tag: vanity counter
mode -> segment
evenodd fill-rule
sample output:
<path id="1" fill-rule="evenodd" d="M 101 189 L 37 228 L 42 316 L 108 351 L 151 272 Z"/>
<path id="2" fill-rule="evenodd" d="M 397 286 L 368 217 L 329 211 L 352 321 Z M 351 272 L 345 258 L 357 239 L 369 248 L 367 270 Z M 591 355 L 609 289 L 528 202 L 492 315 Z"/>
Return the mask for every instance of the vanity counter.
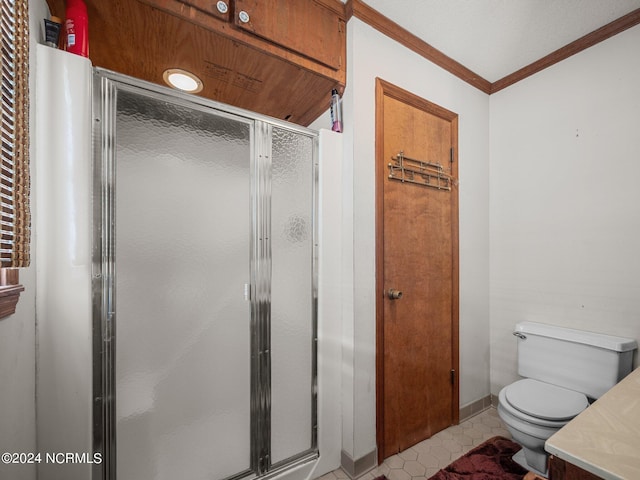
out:
<path id="1" fill-rule="evenodd" d="M 563 460 L 577 466 L 606 480 L 640 480 L 640 368 L 637 368 L 599 399 L 546 441 L 545 447 L 548 452 Z"/>

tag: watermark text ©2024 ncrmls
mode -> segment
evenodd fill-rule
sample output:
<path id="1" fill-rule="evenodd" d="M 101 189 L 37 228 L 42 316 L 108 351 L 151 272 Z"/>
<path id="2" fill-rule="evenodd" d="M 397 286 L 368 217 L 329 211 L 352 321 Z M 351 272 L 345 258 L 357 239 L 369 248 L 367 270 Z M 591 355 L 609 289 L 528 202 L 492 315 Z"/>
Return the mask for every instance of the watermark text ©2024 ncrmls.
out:
<path id="1" fill-rule="evenodd" d="M 2 464 L 38 464 L 42 463 L 53 464 L 102 464 L 102 453 L 55 452 L 49 452 L 45 453 L 33 452 L 20 453 L 12 452 L 5 452 L 0 455 Z"/>

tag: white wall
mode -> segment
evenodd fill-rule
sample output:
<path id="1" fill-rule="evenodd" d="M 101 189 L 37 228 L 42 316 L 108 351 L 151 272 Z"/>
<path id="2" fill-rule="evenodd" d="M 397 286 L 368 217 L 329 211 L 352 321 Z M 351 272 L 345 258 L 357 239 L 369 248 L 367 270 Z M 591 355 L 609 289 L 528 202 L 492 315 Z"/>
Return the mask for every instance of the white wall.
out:
<path id="1" fill-rule="evenodd" d="M 375 30 L 356 18 L 349 21 L 347 40 L 348 57 L 347 88 L 343 98 L 344 138 L 345 152 L 342 176 L 345 186 L 343 209 L 343 295 L 343 451 L 356 460 L 376 449 L 375 386 L 375 157 L 375 78 L 379 77 L 441 106 L 459 114 L 460 240 L 460 401 L 462 406 L 489 395 L 489 191 L 489 97 Z M 317 123 L 328 123 L 322 116 Z"/>
<path id="2" fill-rule="evenodd" d="M 0 320 L 0 452 L 21 453 L 36 452 L 35 413 L 35 297 L 34 265 L 32 260 L 32 266 L 20 271 L 20 281 L 26 287 L 20 297 L 15 314 Z M 20 465 L 6 464 L 2 462 L 0 466 L 0 477 L 15 480 L 28 480 L 35 479 L 35 464 Z"/>
<path id="3" fill-rule="evenodd" d="M 36 261 L 33 247 L 31 253 L 31 267 L 20 270 L 20 282 L 25 286 L 25 290 L 21 295 L 15 314 L 0 321 L 0 453 L 7 452 L 26 453 L 36 451 L 35 378 L 36 373 L 35 356 L 35 331 L 36 327 L 35 308 L 35 271 Z M 42 19 L 49 13 L 44 0 L 33 0 L 29 2 L 31 39 L 30 44 L 30 103 L 31 107 L 30 120 L 30 131 L 34 132 L 35 118 L 35 44 L 39 41 Z M 36 478 L 36 464 L 6 465 L 0 462 L 0 478 L 9 478 L 13 480 L 30 480 Z M 36 153 L 35 142 L 32 137 L 30 144 L 30 159 L 35 159 Z M 32 244 L 36 234 L 32 227 Z M 36 213 L 32 211 L 32 226 Z"/>
<path id="4" fill-rule="evenodd" d="M 500 388 L 517 378 L 515 341 L 511 335 L 513 325 L 520 320 L 530 320 L 640 339 L 640 186 L 640 54 L 640 26 L 636 26 L 506 89 L 490 97 L 491 164 L 490 186 L 491 246 L 491 392 L 497 394 Z"/>

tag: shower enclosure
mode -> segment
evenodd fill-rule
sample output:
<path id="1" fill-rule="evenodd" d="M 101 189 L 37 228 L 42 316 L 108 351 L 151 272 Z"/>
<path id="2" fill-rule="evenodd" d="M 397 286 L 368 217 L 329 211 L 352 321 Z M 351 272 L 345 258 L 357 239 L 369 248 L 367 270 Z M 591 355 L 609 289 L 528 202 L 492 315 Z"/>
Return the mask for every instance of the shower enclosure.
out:
<path id="1" fill-rule="evenodd" d="M 97 69 L 94 73 L 93 95 L 94 145 L 93 192 L 93 450 L 102 454 L 103 462 L 93 465 L 93 478 L 113 480 L 159 480 L 180 478 L 216 480 L 271 476 L 317 457 L 317 167 L 318 135 L 313 131 L 160 88 Z"/>

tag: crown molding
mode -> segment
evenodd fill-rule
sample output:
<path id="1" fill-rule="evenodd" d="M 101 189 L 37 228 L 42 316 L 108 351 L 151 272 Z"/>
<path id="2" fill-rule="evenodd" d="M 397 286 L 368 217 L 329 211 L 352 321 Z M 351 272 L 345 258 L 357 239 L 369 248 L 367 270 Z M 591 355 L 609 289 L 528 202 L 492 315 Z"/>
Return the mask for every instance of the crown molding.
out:
<path id="1" fill-rule="evenodd" d="M 345 16 L 348 21 L 353 15 L 382 33 L 485 93 L 490 94 L 495 93 L 543 70 L 634 26 L 640 24 L 640 8 L 633 11 L 586 35 L 540 59 L 492 83 L 441 52 L 369 6 L 362 0 L 348 0 L 345 5 Z"/>
<path id="2" fill-rule="evenodd" d="M 361 0 L 348 0 L 345 6 L 346 15 L 348 19 L 353 15 L 377 30 L 425 58 L 487 94 L 491 93 L 491 83 L 482 77 L 446 55 L 366 4 Z"/>
<path id="3" fill-rule="evenodd" d="M 640 23 L 640 8 L 639 8 L 574 41 L 542 58 L 491 84 L 491 93 L 495 93 L 528 77 L 562 61 L 613 36 Z"/>

